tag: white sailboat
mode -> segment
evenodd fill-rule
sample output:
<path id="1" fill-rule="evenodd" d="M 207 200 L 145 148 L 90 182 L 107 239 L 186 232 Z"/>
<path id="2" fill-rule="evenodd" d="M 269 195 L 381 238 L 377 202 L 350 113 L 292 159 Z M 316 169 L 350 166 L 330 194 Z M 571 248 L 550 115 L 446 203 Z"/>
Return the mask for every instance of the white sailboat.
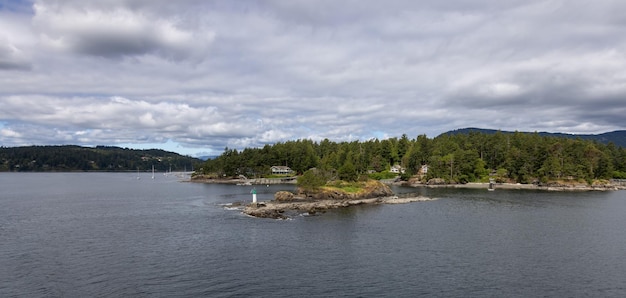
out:
<path id="1" fill-rule="evenodd" d="M 154 165 L 152 165 L 152 179 L 155 179 L 154 170 Z"/>

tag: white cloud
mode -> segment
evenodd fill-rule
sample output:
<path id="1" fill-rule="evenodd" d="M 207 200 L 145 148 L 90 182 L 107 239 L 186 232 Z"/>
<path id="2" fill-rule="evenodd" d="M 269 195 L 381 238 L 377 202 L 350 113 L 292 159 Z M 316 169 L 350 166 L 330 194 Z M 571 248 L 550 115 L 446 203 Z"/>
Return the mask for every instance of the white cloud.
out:
<path id="1" fill-rule="evenodd" d="M 175 19 L 157 16 L 139 11 L 135 11 L 123 6 L 107 8 L 91 5 L 87 2 L 82 5 L 68 5 L 64 3 L 41 1 L 34 4 L 35 15 L 33 19 L 34 26 L 40 34 L 43 44 L 59 50 L 89 55 L 111 58 L 152 54 L 175 60 L 190 58 L 201 58 L 195 56 L 194 50 L 205 50 L 215 36 L 210 30 L 196 34 L 178 27 Z"/>
<path id="2" fill-rule="evenodd" d="M 584 1 L 373 1 L 166 1 L 87 1 L 35 1 L 32 11 L 0 12 L 0 120 L 3 124 L 0 142 L 6 145 L 64 143 L 93 144 L 150 144 L 170 142 L 207 152 L 301 138 L 347 140 L 387 136 L 427 134 L 432 137 L 446 131 L 469 126 L 502 129 L 597 133 L 626 127 L 624 95 L 626 88 L 626 38 L 623 33 L 625 1 L 602 0 L 591 3 Z"/>
<path id="3" fill-rule="evenodd" d="M 30 49 L 34 43 L 34 39 L 28 25 L 28 18 L 21 14 L 11 14 L 6 12 L 0 11 L 0 71 L 21 70 L 31 70 L 31 56 Z"/>
<path id="4" fill-rule="evenodd" d="M 9 129 L 0 129 L 0 134 L 2 137 L 11 138 L 21 138 L 22 136 L 21 134 L 13 130 Z"/>

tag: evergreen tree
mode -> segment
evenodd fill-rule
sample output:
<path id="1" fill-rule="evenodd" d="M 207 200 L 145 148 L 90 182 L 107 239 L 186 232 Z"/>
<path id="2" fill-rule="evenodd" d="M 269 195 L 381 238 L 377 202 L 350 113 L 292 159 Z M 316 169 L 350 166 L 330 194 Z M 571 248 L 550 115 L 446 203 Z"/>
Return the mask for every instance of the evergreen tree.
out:
<path id="1" fill-rule="evenodd" d="M 354 166 L 351 161 L 348 160 L 344 165 L 340 167 L 338 171 L 338 175 L 341 180 L 348 181 L 357 181 L 358 179 L 358 174 L 355 167 Z"/>

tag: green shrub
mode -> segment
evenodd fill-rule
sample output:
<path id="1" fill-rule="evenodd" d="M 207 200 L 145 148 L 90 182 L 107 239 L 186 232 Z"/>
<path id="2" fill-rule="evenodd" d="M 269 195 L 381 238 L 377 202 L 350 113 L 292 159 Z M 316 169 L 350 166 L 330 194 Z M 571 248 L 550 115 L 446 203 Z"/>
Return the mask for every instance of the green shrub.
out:
<path id="1" fill-rule="evenodd" d="M 358 177 L 358 174 L 356 169 L 352 163 L 348 161 L 343 166 L 339 168 L 338 173 L 338 175 L 341 180 L 350 181 L 357 181 Z"/>
<path id="2" fill-rule="evenodd" d="M 615 179 L 626 179 L 626 172 L 617 171 L 613 171 L 612 176 Z"/>
<path id="3" fill-rule="evenodd" d="M 297 178 L 297 186 L 308 189 L 316 189 L 326 185 L 327 179 L 325 174 L 321 171 L 315 169 L 311 169 L 306 171 L 303 175 Z"/>

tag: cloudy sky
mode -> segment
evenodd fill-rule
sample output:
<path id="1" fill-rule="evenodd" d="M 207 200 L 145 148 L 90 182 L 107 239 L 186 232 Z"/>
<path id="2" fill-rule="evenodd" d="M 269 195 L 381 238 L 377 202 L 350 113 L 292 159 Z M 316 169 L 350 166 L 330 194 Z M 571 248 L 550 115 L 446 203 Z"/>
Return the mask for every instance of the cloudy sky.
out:
<path id="1" fill-rule="evenodd" d="M 328 0 L 225 1 L 181 0 L 60 0 L 22 1 L 0 0 L 0 146 L 64 144 L 109 145 L 138 148 L 161 148 L 185 154 L 220 154 L 224 148 L 256 147 L 281 141 L 303 139 L 343 141 L 425 134 L 430 137 L 458 128 L 475 127 L 507 130 L 579 133 L 599 133 L 626 128 L 626 0 L 507 0 L 404 1 Z"/>

